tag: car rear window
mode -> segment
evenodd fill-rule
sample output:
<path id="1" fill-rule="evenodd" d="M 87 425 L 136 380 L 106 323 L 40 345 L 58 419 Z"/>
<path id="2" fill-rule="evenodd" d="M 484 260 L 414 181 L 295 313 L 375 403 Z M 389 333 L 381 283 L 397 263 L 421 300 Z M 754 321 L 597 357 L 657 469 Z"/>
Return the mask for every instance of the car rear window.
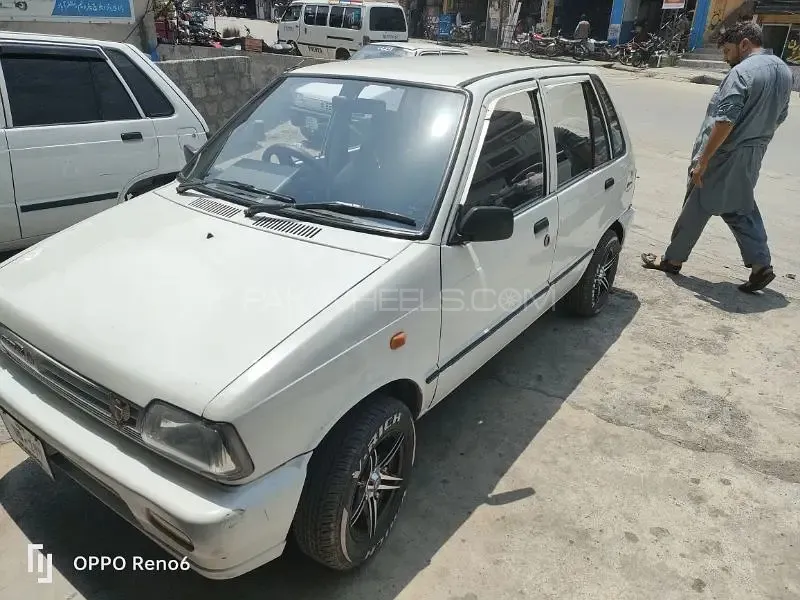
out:
<path id="1" fill-rule="evenodd" d="M 402 9 L 398 7 L 381 7 L 377 6 L 370 8 L 369 25 L 369 30 L 374 31 L 401 32 L 406 32 L 406 23 L 404 13 Z"/>

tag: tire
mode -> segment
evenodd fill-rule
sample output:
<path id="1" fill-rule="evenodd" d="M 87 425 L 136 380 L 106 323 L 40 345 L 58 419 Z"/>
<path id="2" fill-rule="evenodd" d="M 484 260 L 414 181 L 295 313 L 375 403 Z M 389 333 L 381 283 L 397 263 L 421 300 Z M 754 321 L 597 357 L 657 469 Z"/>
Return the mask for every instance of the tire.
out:
<path id="1" fill-rule="evenodd" d="M 564 298 L 564 307 L 570 312 L 578 316 L 589 317 L 599 314 L 606 305 L 610 296 L 617 270 L 621 248 L 619 239 L 614 231 L 608 230 L 600 241 L 580 281 Z M 601 278 L 601 269 L 605 271 L 605 277 Z"/>
<path id="2" fill-rule="evenodd" d="M 549 57 L 554 57 L 558 55 L 559 53 L 559 49 L 557 45 L 555 44 L 549 44 L 545 49 L 545 55 Z"/>
<path id="3" fill-rule="evenodd" d="M 631 60 L 631 65 L 638 68 L 641 67 L 644 61 L 644 58 L 641 53 L 637 52 L 632 55 Z"/>
<path id="4" fill-rule="evenodd" d="M 532 43 L 529 41 L 525 41 L 521 43 L 520 42 L 518 49 L 519 53 L 521 54 L 525 54 L 529 55 L 531 53 L 532 49 Z"/>
<path id="5" fill-rule="evenodd" d="M 576 45 L 574 49 L 574 57 L 578 59 L 585 59 L 588 55 L 588 49 L 581 45 Z"/>
<path id="6" fill-rule="evenodd" d="M 348 60 L 350 57 L 350 52 L 345 49 L 341 49 L 341 48 L 336 51 L 335 59 L 340 60 Z"/>
<path id="7" fill-rule="evenodd" d="M 393 526 L 405 496 L 413 466 L 416 441 L 414 419 L 407 406 L 395 398 L 381 395 L 341 420 L 312 455 L 305 484 L 292 527 L 293 541 L 302 553 L 332 570 L 345 571 L 357 568 L 373 557 L 384 543 Z M 382 469 L 369 469 L 376 454 L 379 463 L 391 454 L 395 450 L 387 471 L 402 478 L 398 489 L 378 491 L 382 496 L 376 498 L 374 504 L 365 498 L 380 485 L 394 485 L 394 479 L 375 477 Z M 376 507 L 376 513 L 368 509 L 371 505 Z M 377 519 L 370 519 L 371 514 L 377 514 Z"/>

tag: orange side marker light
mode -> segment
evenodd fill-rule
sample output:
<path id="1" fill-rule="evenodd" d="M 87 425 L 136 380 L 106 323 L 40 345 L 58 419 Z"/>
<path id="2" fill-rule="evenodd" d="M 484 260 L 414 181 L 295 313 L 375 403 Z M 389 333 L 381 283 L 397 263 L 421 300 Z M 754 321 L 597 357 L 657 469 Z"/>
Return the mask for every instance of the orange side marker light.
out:
<path id="1" fill-rule="evenodd" d="M 391 350 L 395 350 L 400 348 L 405 345 L 406 341 L 406 334 L 403 332 L 398 332 L 390 338 L 389 346 Z"/>

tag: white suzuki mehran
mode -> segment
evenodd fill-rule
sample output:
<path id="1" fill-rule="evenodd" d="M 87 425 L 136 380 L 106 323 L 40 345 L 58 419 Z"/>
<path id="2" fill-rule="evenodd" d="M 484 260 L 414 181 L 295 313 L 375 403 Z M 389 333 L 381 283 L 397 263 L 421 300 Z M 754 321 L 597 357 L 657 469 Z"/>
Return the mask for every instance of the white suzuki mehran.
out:
<path id="1" fill-rule="evenodd" d="M 631 218 L 636 171 L 629 135 L 600 77 L 591 68 L 489 55 L 482 57 L 395 58 L 318 64 L 285 73 L 250 101 L 190 159 L 178 180 L 85 220 L 27 249 L 0 266 L 0 408 L 11 436 L 51 475 L 69 474 L 172 554 L 208 578 L 233 578 L 280 556 L 291 537 L 307 555 L 334 569 L 351 569 L 375 554 L 391 531 L 410 482 L 415 455 L 415 422 L 558 301 L 582 315 L 595 315 L 607 304 Z M 291 121 L 298 90 L 319 83 L 338 86 L 323 119 L 324 134 L 313 143 Z"/>

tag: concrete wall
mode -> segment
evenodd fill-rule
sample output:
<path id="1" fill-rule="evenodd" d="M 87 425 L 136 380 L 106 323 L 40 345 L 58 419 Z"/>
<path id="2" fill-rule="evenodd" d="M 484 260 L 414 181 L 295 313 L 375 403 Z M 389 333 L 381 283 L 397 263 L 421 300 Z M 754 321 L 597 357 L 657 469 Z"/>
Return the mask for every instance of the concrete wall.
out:
<path id="1" fill-rule="evenodd" d="M 157 64 L 181 89 L 204 116 L 212 132 L 216 130 L 258 91 L 287 69 L 302 63 L 323 62 L 316 59 L 304 59 L 299 57 L 190 46 L 163 46 L 158 46 L 158 53 L 162 60 Z"/>
<path id="2" fill-rule="evenodd" d="M 145 14 L 149 0 L 134 0 L 134 14 L 137 24 L 140 18 L 144 23 L 131 34 L 136 25 L 127 23 L 89 23 L 58 21 L 54 22 L 5 20 L 0 12 L 0 30 L 62 35 L 112 41 L 120 41 L 125 40 L 148 52 L 148 40 L 153 46 L 155 42 L 155 34 L 152 13 L 147 19 L 141 19 Z"/>
<path id="3" fill-rule="evenodd" d="M 793 90 L 800 92 L 800 66 L 789 66 L 793 73 Z"/>

